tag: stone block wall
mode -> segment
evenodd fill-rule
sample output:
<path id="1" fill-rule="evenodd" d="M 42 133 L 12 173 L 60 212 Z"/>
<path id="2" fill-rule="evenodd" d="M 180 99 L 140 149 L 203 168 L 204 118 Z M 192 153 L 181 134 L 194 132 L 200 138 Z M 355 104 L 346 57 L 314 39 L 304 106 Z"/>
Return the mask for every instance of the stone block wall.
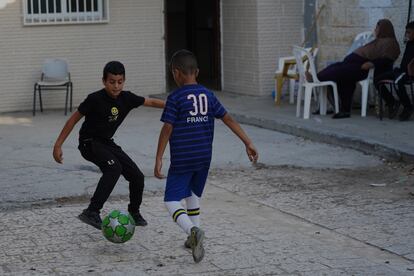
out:
<path id="1" fill-rule="evenodd" d="M 318 22 L 318 45 L 321 49 L 318 57 L 319 67 L 322 68 L 330 61 L 342 60 L 357 34 L 364 31 L 373 31 L 378 20 L 384 18 L 390 19 L 393 23 L 397 38 L 400 42 L 401 52 L 405 47 L 403 41 L 408 12 L 408 0 L 319 0 L 317 4 L 319 8 L 323 5 L 325 5 Z M 412 11 L 411 21 L 414 20 L 414 7 Z"/>

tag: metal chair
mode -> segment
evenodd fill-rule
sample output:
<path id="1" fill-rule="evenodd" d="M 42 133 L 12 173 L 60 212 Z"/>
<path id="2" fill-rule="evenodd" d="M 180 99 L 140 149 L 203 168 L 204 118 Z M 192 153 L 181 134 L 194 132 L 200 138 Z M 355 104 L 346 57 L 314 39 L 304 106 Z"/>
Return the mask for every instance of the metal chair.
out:
<path id="1" fill-rule="evenodd" d="M 43 112 L 42 94 L 42 90 L 66 90 L 65 111 L 65 115 L 67 114 L 68 100 L 69 95 L 70 97 L 70 101 L 69 110 L 72 111 L 72 103 L 73 85 L 71 79 L 70 74 L 66 60 L 58 58 L 51 58 L 45 60 L 42 67 L 42 71 L 41 76 L 39 81 L 34 84 L 33 105 L 33 116 L 35 116 L 36 108 L 36 97 L 38 92 L 39 96 L 40 111 Z"/>
<path id="2" fill-rule="evenodd" d="M 411 100 L 413 107 L 414 105 L 414 78 L 411 78 L 405 82 L 406 87 L 408 86 L 410 88 Z"/>
<path id="3" fill-rule="evenodd" d="M 392 94 L 395 92 L 393 91 L 395 87 L 394 80 L 382 80 L 378 82 L 378 92 L 379 90 L 378 97 L 378 104 L 376 107 L 378 116 L 381 121 L 383 118 L 383 108 L 384 110 L 383 98 L 381 95 L 380 91 L 381 91 L 383 86 L 388 86 L 390 93 Z"/>
<path id="4" fill-rule="evenodd" d="M 314 58 L 312 54 L 304 48 L 297 46 L 293 46 L 293 51 L 296 61 L 297 67 L 299 72 L 300 84 L 301 84 L 298 91 L 297 104 L 296 116 L 300 117 L 302 91 L 305 87 L 304 98 L 304 108 L 303 119 L 309 119 L 310 115 L 310 111 L 311 97 L 315 89 L 319 93 L 320 111 L 321 115 L 326 115 L 327 103 L 327 93 L 325 89 L 320 90 L 317 88 L 328 86 L 332 86 L 333 90 L 334 101 L 335 109 L 335 113 L 339 113 L 339 108 L 337 86 L 335 82 L 331 81 L 324 81 L 322 82 L 318 79 L 314 62 Z M 312 82 L 307 80 L 306 72 L 307 72 L 305 63 L 303 58 L 305 56 L 309 66 L 309 72 L 312 77 Z"/>

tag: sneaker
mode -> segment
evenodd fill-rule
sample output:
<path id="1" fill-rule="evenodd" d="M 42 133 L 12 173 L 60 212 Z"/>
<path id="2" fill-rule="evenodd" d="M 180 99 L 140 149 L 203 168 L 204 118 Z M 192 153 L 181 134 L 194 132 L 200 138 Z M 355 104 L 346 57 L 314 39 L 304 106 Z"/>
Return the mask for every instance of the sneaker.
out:
<path id="1" fill-rule="evenodd" d="M 402 112 L 401 113 L 400 115 L 399 113 L 399 121 L 405 121 L 409 120 L 414 111 L 413 110 L 412 108 L 404 108 Z"/>
<path id="2" fill-rule="evenodd" d="M 97 229 L 101 230 L 102 221 L 100 217 L 99 212 L 93 211 L 87 210 L 89 209 L 84 209 L 83 211 L 78 217 L 81 221 L 94 227 Z"/>
<path id="3" fill-rule="evenodd" d="M 334 114 L 332 117 L 332 119 L 338 119 L 349 118 L 351 117 L 350 113 L 346 112 L 341 112 Z"/>
<path id="4" fill-rule="evenodd" d="M 400 105 L 399 101 L 394 101 L 394 103 L 388 106 L 388 115 L 389 119 L 393 119 L 395 117 L 399 110 Z"/>
<path id="5" fill-rule="evenodd" d="M 195 226 L 191 228 L 191 232 L 190 239 L 191 246 L 193 258 L 196 263 L 200 262 L 203 259 L 204 255 L 203 241 L 204 237 L 204 231 L 199 228 Z"/>
<path id="6" fill-rule="evenodd" d="M 191 249 L 191 236 L 192 235 L 188 236 L 184 244 L 184 247 L 190 249 Z"/>
<path id="7" fill-rule="evenodd" d="M 148 223 L 147 222 L 142 216 L 139 211 L 137 212 L 130 213 L 133 218 L 135 222 L 135 225 L 138 226 L 146 226 Z"/>

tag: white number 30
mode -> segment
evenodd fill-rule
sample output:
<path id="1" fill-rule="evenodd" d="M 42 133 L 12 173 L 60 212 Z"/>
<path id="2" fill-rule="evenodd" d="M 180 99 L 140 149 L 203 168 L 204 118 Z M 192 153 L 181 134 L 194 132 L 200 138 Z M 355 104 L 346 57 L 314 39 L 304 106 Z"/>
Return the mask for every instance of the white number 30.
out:
<path id="1" fill-rule="evenodd" d="M 192 100 L 194 109 L 193 111 L 189 111 L 190 115 L 195 116 L 199 113 L 202 115 L 206 115 L 208 111 L 208 100 L 206 95 L 202 93 L 198 95 L 198 101 L 197 98 L 194 94 L 189 94 L 187 97 L 187 99 Z"/>

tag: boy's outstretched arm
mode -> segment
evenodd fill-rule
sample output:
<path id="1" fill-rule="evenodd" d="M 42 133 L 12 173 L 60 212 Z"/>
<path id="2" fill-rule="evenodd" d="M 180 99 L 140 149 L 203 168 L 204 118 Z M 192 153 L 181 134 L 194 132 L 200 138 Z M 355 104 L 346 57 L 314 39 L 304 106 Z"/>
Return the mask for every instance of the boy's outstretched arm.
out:
<path id="1" fill-rule="evenodd" d="M 151 98 L 145 98 L 144 105 L 144 106 L 151 107 L 160 108 L 164 108 L 165 106 L 165 101 L 159 99 Z"/>
<path id="2" fill-rule="evenodd" d="M 157 150 L 154 171 L 154 176 L 160 179 L 164 178 L 164 174 L 163 176 L 161 172 L 162 164 L 162 159 L 165 149 L 167 145 L 173 129 L 172 125 L 168 123 L 164 123 L 160 133 Z"/>
<path id="3" fill-rule="evenodd" d="M 67 121 L 64 126 L 59 135 L 55 143 L 53 150 L 53 156 L 55 161 L 59 163 L 62 163 L 63 159 L 63 155 L 62 148 L 61 148 L 64 142 L 68 136 L 71 132 L 73 128 L 76 124 L 83 116 L 79 111 L 75 111 Z"/>
<path id="4" fill-rule="evenodd" d="M 227 113 L 223 116 L 222 120 L 242 141 L 245 145 L 246 149 L 246 152 L 250 161 L 255 162 L 258 160 L 258 152 L 253 143 L 247 135 L 243 130 L 237 121 L 236 121 Z"/>

